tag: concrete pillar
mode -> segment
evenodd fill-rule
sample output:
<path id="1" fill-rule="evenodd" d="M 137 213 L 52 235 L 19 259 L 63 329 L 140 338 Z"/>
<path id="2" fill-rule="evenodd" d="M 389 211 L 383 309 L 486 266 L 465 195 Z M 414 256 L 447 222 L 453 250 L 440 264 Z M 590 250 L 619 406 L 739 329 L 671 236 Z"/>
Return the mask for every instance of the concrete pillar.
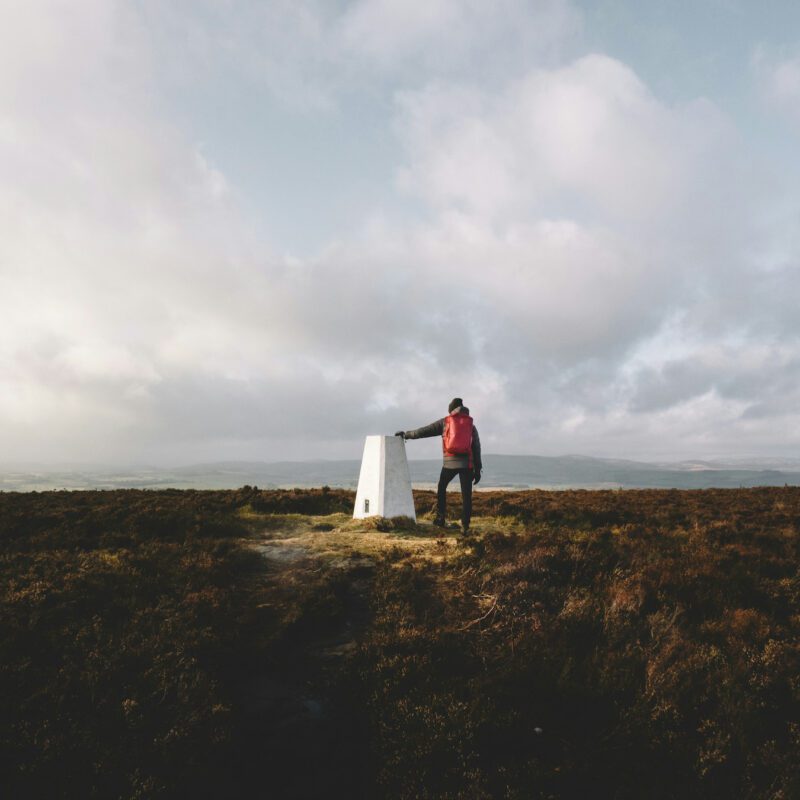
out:
<path id="1" fill-rule="evenodd" d="M 363 453 L 353 518 L 362 518 L 376 516 L 388 517 L 407 516 L 416 521 L 411 485 L 410 474 L 405 449 L 405 443 L 402 437 L 373 435 L 366 437 Z"/>

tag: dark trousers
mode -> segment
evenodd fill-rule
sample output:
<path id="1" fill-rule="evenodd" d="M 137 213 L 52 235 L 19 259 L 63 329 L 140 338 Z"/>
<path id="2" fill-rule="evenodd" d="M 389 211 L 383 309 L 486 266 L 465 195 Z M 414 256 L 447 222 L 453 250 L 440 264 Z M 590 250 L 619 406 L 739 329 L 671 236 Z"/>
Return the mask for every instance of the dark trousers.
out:
<path id="1" fill-rule="evenodd" d="M 465 527 L 469 526 L 471 520 L 473 468 L 454 469 L 443 467 L 441 471 L 438 487 L 437 500 L 437 516 L 444 521 L 446 517 L 446 488 L 457 474 L 460 479 L 462 498 L 462 523 Z"/>

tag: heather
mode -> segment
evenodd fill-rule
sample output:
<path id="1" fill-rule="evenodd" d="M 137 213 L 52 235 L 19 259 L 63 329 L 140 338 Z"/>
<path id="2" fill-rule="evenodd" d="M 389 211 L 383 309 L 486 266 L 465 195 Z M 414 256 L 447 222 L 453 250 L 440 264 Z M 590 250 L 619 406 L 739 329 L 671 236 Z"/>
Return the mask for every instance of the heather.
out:
<path id="1" fill-rule="evenodd" d="M 0 773 L 5 797 L 143 797 L 218 796 L 442 798 L 791 798 L 800 795 L 800 575 L 798 568 L 799 489 L 792 488 L 686 491 L 485 492 L 475 496 L 476 534 L 465 540 L 430 528 L 433 493 L 415 492 L 419 520 L 351 521 L 352 493 L 333 490 L 262 491 L 249 487 L 235 491 L 136 491 L 0 494 Z"/>

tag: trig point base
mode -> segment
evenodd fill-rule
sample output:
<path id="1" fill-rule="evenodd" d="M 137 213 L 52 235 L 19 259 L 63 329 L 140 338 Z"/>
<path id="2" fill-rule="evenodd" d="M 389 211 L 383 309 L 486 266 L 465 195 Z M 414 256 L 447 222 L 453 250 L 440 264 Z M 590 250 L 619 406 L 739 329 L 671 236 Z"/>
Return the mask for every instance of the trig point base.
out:
<path id="1" fill-rule="evenodd" d="M 371 435 L 366 437 L 362 459 L 353 518 L 407 516 L 416 521 L 410 476 L 403 438 L 398 436 Z"/>

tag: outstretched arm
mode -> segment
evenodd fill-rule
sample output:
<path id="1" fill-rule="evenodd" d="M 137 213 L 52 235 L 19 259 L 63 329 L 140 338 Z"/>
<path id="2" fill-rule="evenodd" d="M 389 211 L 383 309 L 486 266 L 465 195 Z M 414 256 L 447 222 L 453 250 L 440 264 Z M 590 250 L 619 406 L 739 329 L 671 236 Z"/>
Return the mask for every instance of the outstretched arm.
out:
<path id="1" fill-rule="evenodd" d="M 414 430 L 397 433 L 402 434 L 405 439 L 413 439 L 428 438 L 442 435 L 444 431 L 444 418 L 443 418 L 430 424 Z"/>

